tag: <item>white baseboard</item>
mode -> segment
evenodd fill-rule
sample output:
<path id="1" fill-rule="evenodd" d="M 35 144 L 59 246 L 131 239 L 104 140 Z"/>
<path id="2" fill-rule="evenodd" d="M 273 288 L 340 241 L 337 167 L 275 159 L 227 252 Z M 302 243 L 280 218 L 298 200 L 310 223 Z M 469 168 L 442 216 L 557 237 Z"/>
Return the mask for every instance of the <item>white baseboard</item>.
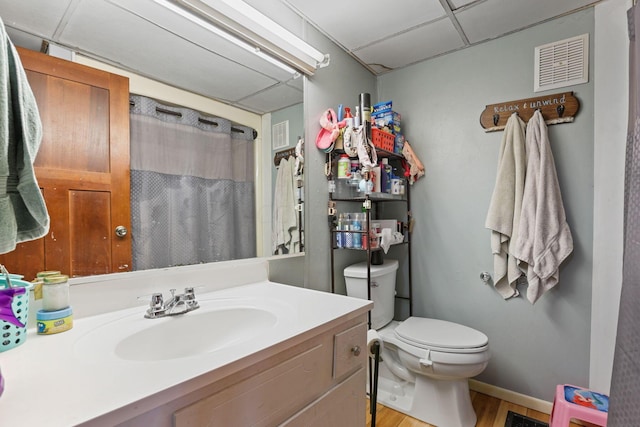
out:
<path id="1" fill-rule="evenodd" d="M 543 413 L 550 414 L 552 407 L 552 402 L 545 401 L 540 399 L 525 395 L 506 389 L 485 383 L 470 378 L 469 383 L 470 389 L 496 398 L 529 408 Z"/>

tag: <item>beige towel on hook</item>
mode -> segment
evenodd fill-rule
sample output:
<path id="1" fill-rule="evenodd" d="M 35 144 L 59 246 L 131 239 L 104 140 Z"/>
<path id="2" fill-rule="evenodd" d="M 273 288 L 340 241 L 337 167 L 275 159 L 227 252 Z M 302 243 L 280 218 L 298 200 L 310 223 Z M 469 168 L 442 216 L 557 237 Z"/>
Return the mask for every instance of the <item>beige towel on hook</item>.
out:
<path id="1" fill-rule="evenodd" d="M 504 299 L 520 295 L 515 285 L 522 272 L 518 266 L 518 261 L 513 255 L 513 247 L 517 239 L 524 188 L 526 168 L 525 137 L 525 124 L 515 112 L 507 121 L 502 139 L 498 161 L 496 181 L 486 220 L 485 227 L 491 230 L 491 246 L 494 259 L 494 286 Z"/>
<path id="2" fill-rule="evenodd" d="M 567 222 L 546 124 L 540 111 L 536 110 L 526 127 L 526 144 L 528 160 L 522 209 L 517 238 L 513 253 L 521 262 L 521 267 L 526 271 L 528 284 L 527 297 L 531 303 L 535 303 L 543 293 L 555 286 L 559 280 L 559 266 L 573 250 L 572 236 Z"/>
<path id="3" fill-rule="evenodd" d="M 290 253 L 292 249 L 292 239 L 294 247 L 298 240 L 296 232 L 297 228 L 297 219 L 294 196 L 295 192 L 293 185 L 293 172 L 295 160 L 292 158 L 283 158 L 280 162 L 276 179 L 273 207 L 272 254 Z"/>

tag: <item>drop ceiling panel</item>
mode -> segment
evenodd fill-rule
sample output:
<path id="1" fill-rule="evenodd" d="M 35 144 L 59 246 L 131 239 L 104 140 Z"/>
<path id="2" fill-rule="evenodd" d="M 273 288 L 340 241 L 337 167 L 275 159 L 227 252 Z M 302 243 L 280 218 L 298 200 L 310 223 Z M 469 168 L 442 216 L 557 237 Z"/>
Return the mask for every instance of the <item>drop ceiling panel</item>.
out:
<path id="1" fill-rule="evenodd" d="M 524 28 L 595 2 L 591 0 L 538 0 L 534 1 L 528 0 L 487 0 L 460 11 L 456 16 L 464 31 L 471 43 L 498 37 L 518 29 Z"/>
<path id="2" fill-rule="evenodd" d="M 450 0 L 451 6 L 452 4 L 454 10 L 471 4 L 475 2 L 476 3 L 481 2 L 487 0 Z"/>
<path id="3" fill-rule="evenodd" d="M 300 0 L 287 1 L 296 8 L 305 16 L 340 44 L 349 50 L 353 50 L 367 45 L 372 42 L 406 30 L 415 26 L 444 16 L 445 12 L 438 0 L 406 0 L 397 5 L 392 2 L 372 2 L 368 0 L 351 0 L 347 1 L 339 0 L 318 1 Z"/>
<path id="4" fill-rule="evenodd" d="M 0 0 L 0 15 L 6 26 L 21 30 L 33 28 L 37 28 L 38 34 L 43 37 L 50 38 L 53 36 L 59 23 L 62 19 L 66 10 L 71 2 L 71 0 L 44 1 L 32 0 Z"/>
<path id="5" fill-rule="evenodd" d="M 182 87 L 188 90 L 209 95 L 223 100 L 232 101 L 243 98 L 254 92 L 272 86 L 276 81 L 271 78 L 202 48 L 186 40 L 161 29 L 145 20 L 104 2 L 83 2 L 78 7 L 68 23 L 60 38 L 62 44 L 74 46 L 85 52 L 91 52 L 100 57 L 108 58 L 129 68 L 166 83 Z M 99 20 L 87 18 L 91 15 L 103 17 Z"/>
<path id="6" fill-rule="evenodd" d="M 304 35 L 304 21 L 300 16 L 281 0 L 245 0 L 246 3 L 270 18 L 297 36 L 302 38 Z"/>
<path id="7" fill-rule="evenodd" d="M 250 109 L 255 112 L 262 113 L 279 110 L 302 102 L 302 92 L 294 88 L 287 85 L 278 85 L 244 99 L 237 103 L 237 105 Z"/>
<path id="8" fill-rule="evenodd" d="M 42 44 L 42 38 L 40 37 L 34 36 L 25 32 L 7 27 L 7 33 L 10 39 L 15 46 L 19 46 L 31 50 L 40 51 Z"/>
<path id="9" fill-rule="evenodd" d="M 455 28 L 449 19 L 442 19 L 436 22 L 379 42 L 354 52 L 361 60 L 370 65 L 379 64 L 388 70 L 397 68 L 423 60 L 464 46 L 463 42 Z"/>

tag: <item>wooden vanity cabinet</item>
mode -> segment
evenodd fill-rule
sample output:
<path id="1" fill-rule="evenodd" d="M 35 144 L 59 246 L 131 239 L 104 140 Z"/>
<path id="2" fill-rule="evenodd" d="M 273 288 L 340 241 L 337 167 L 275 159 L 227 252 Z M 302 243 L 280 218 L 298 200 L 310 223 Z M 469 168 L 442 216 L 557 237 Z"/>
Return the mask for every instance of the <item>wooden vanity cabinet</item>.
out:
<path id="1" fill-rule="evenodd" d="M 264 426 L 302 426 L 307 427 L 366 426 L 366 385 L 367 359 L 366 326 L 367 318 L 366 313 L 353 318 L 335 321 L 327 327 L 319 328 L 291 340 L 293 344 L 281 343 L 277 349 L 267 349 L 235 363 L 233 372 L 182 397 L 164 404 L 159 407 L 120 425 L 121 427 L 144 425 L 186 427 L 219 426 L 231 427 Z"/>

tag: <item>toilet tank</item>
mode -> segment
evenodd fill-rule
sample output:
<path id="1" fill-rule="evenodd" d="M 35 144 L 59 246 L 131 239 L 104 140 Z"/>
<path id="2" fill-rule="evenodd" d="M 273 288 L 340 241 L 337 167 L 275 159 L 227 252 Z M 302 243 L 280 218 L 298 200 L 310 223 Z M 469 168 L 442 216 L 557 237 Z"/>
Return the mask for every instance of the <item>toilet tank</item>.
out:
<path id="1" fill-rule="evenodd" d="M 398 260 L 386 259 L 382 265 L 370 265 L 371 287 L 371 300 L 375 303 L 371 313 L 371 328 L 378 329 L 383 327 L 393 319 L 395 303 L 395 290 L 396 274 L 398 267 Z M 347 295 L 353 297 L 367 299 L 368 295 L 367 288 L 368 284 L 367 279 L 367 262 L 362 262 L 348 266 L 344 269 L 344 273 L 346 285 Z"/>

